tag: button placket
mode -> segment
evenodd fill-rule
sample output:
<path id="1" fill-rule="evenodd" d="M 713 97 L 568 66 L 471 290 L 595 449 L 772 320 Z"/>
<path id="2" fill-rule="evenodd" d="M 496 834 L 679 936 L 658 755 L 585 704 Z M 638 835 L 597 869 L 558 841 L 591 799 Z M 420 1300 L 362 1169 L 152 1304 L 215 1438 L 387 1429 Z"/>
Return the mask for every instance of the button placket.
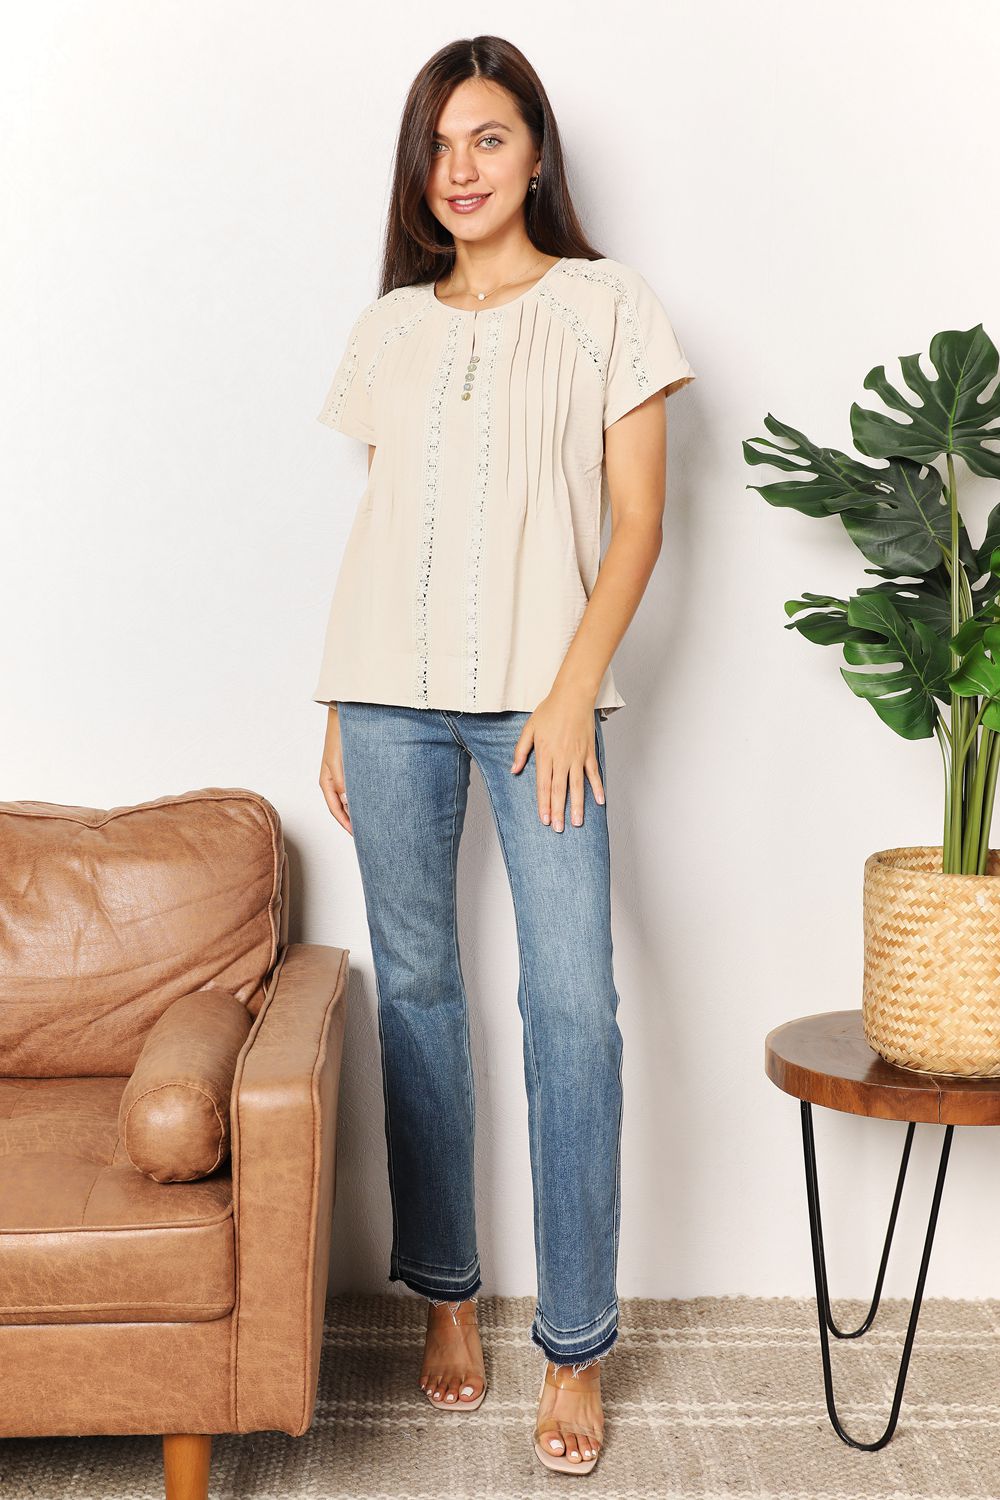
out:
<path id="1" fill-rule="evenodd" d="M 473 382 L 476 372 L 476 367 L 480 362 L 480 356 L 473 354 L 470 358 L 467 364 L 462 395 L 462 400 L 469 400 L 471 397 Z M 475 324 L 474 326 L 473 338 L 475 339 Z"/>

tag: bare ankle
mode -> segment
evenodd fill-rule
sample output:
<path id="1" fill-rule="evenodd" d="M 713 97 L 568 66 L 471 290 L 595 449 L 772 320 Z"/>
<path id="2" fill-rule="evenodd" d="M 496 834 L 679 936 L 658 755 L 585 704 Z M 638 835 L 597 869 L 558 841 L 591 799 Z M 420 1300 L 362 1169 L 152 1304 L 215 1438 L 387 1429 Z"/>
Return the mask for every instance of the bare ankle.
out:
<path id="1" fill-rule="evenodd" d="M 478 1302 L 478 1296 L 469 1298 L 452 1300 L 428 1298 L 429 1318 L 438 1321 L 445 1322 L 449 1320 L 456 1325 L 462 1322 L 474 1321 L 476 1316 L 474 1311 L 472 1321 L 467 1317 L 459 1317 L 463 1309 L 474 1308 Z M 436 1310 L 443 1307 L 447 1310 L 439 1314 Z"/>

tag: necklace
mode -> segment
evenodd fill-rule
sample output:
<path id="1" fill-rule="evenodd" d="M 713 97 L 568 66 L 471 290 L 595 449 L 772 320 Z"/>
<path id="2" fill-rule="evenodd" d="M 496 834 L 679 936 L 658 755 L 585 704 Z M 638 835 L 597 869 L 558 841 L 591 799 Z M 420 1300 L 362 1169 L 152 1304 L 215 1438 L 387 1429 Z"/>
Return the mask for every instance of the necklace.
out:
<path id="1" fill-rule="evenodd" d="M 487 291 L 478 292 L 472 293 L 471 290 L 468 294 L 476 296 L 477 300 L 482 301 L 507 285 L 513 284 L 518 281 L 525 279 L 523 275 L 500 283 Z M 454 273 L 455 272 L 451 272 L 448 279 L 450 283 Z"/>

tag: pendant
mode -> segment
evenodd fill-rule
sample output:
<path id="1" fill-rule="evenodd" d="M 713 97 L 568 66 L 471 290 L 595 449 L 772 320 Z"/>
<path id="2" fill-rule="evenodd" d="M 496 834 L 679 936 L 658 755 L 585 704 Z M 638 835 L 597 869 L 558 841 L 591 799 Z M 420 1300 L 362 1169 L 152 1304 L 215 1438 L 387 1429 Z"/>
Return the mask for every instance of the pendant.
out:
<path id="1" fill-rule="evenodd" d="M 484 293 L 480 293 L 476 295 L 480 301 L 485 300 L 485 298 L 488 294 Z"/>

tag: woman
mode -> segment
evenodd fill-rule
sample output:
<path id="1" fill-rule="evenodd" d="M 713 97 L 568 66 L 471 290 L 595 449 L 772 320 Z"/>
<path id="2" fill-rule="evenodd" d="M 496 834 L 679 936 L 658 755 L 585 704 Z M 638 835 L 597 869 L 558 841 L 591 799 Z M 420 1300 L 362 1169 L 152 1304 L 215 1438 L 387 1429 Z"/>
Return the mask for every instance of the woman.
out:
<path id="1" fill-rule="evenodd" d="M 475 1410 L 487 1390 L 475 1308 L 481 1280 L 475 1228 L 473 1087 L 467 1008 L 457 940 L 455 874 L 472 759 L 483 773 L 510 880 L 517 923 L 538 1290 L 530 1338 L 546 1355 L 533 1446 L 545 1464 L 580 1474 L 594 1468 L 604 1435 L 599 1369 L 617 1338 L 622 1044 L 613 976 L 603 720 L 623 705 L 609 663 L 636 609 L 660 550 L 666 455 L 665 396 L 695 378 L 662 306 L 642 275 L 587 243 L 570 200 L 556 124 L 540 81 L 517 47 L 488 35 L 449 44 L 429 60 L 410 88 L 399 133 L 380 294 L 357 318 L 318 419 L 369 444 L 369 473 L 337 580 L 315 700 L 330 705 L 320 781 L 331 814 L 356 839 L 377 983 L 393 1237 L 389 1276 L 429 1299 L 421 1386 L 438 1411 Z M 614 531 L 602 565 L 600 529 L 610 504 Z"/>

